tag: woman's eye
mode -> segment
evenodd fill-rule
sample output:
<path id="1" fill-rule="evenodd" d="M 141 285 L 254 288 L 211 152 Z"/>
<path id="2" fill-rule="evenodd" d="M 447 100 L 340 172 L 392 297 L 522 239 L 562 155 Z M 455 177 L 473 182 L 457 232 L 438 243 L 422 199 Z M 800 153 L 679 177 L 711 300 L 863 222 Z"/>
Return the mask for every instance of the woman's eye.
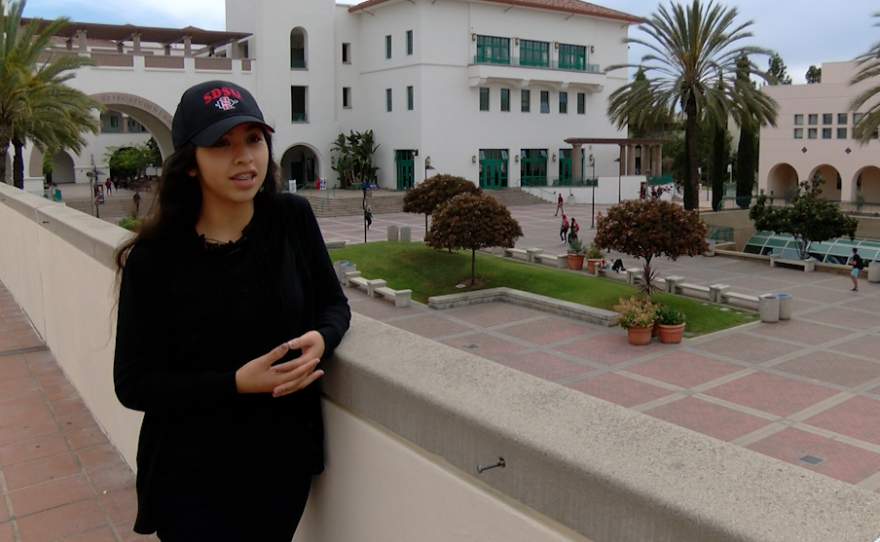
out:
<path id="1" fill-rule="evenodd" d="M 258 135 L 253 135 L 248 138 L 248 142 L 251 143 L 257 143 L 261 141 L 262 141 L 262 136 Z"/>
<path id="2" fill-rule="evenodd" d="M 220 139 L 211 146 L 214 147 L 220 147 L 227 146 L 228 144 L 228 142 L 226 140 L 222 139 Z"/>

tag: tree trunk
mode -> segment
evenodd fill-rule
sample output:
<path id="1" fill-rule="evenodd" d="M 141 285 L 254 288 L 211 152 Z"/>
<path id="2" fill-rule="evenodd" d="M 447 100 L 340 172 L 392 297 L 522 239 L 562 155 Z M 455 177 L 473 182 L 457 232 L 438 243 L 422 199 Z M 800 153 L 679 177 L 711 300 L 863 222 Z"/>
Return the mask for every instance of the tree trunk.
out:
<path id="1" fill-rule="evenodd" d="M 713 158 L 711 174 L 712 185 L 712 210 L 719 211 L 723 195 L 724 185 L 726 178 L 726 169 L 727 161 L 724 155 L 726 130 L 719 122 L 715 124 L 713 143 Z"/>
<path id="2" fill-rule="evenodd" d="M 0 125 L 0 183 L 6 183 L 6 166 L 8 150 L 11 137 L 11 126 L 5 125 Z"/>
<path id="3" fill-rule="evenodd" d="M 697 106 L 695 98 L 690 95 L 685 106 L 686 122 L 686 129 L 685 136 L 687 151 L 688 165 L 688 177 L 685 181 L 684 186 L 684 208 L 688 210 L 698 210 L 699 206 L 698 197 L 698 189 L 699 178 L 697 152 L 696 130 L 697 112 Z"/>
<path id="4" fill-rule="evenodd" d="M 13 167 L 12 177 L 14 186 L 23 190 L 24 165 L 23 167 L 23 148 L 24 144 L 19 138 L 13 138 L 12 144 L 14 148 Z"/>
<path id="5" fill-rule="evenodd" d="M 471 285 L 472 287 L 475 283 L 475 249 L 472 249 L 472 253 L 471 272 Z"/>

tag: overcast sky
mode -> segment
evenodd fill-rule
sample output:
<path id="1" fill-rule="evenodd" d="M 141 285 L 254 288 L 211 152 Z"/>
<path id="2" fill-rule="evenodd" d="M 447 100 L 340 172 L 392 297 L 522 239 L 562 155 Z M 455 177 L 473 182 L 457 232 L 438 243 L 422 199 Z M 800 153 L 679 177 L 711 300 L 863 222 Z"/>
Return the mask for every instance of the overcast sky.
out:
<path id="1" fill-rule="evenodd" d="M 803 83 L 805 74 L 810 65 L 819 65 L 823 62 L 849 60 L 868 50 L 874 43 L 880 41 L 880 27 L 872 26 L 880 20 L 871 16 L 880 10 L 880 4 L 866 0 L 739 0 L 720 2 L 728 6 L 737 6 L 740 14 L 738 21 L 754 20 L 752 28 L 753 37 L 748 43 L 777 51 L 782 57 L 794 82 Z M 225 30 L 225 0 L 151 0 L 144 2 L 109 0 L 29 0 L 25 12 L 25 16 L 49 18 L 65 15 L 76 21 L 122 24 L 129 23 L 150 26 L 183 27 L 191 25 L 205 29 Z M 642 0 L 604 0 L 596 4 L 640 16 L 646 16 L 655 10 L 659 3 Z M 631 62 L 638 62 L 641 55 L 639 51 L 631 50 Z M 630 31 L 631 37 L 644 37 L 643 33 L 633 27 Z"/>

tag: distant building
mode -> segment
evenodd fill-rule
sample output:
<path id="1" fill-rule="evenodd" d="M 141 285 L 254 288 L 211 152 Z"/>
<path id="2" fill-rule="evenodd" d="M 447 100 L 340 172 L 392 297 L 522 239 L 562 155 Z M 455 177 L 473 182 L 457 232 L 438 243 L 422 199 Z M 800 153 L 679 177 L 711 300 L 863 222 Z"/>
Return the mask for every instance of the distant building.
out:
<path id="1" fill-rule="evenodd" d="M 863 113 L 849 113 L 849 104 L 860 93 L 880 81 L 868 81 L 852 87 L 848 83 L 858 70 L 855 62 L 832 62 L 822 64 L 822 83 L 811 84 L 766 86 L 761 89 L 779 103 L 778 126 L 761 128 L 758 180 L 759 188 L 778 197 L 790 197 L 799 182 L 810 178 L 817 172 L 824 177 L 823 193 L 826 197 L 854 206 L 859 200 L 869 204 L 880 204 L 880 143 L 874 140 L 863 146 L 853 138 L 853 127 Z"/>

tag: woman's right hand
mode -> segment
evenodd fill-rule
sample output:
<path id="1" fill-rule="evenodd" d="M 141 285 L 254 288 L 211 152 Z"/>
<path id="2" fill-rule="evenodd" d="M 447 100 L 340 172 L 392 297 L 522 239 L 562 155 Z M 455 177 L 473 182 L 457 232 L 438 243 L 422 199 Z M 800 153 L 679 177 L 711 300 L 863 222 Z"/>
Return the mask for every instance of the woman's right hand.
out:
<path id="1" fill-rule="evenodd" d="M 272 368 L 272 364 L 281 359 L 289 350 L 289 343 L 284 343 L 263 356 L 250 361 L 237 370 L 235 376 L 237 391 L 241 393 L 271 393 L 280 386 L 284 385 L 288 389 L 293 385 L 292 391 L 297 391 L 306 387 L 323 375 L 323 371 L 314 371 L 320 359 L 309 360 L 301 359 L 289 361 L 285 365 L 294 364 L 293 368 L 285 371 L 276 371 Z"/>

